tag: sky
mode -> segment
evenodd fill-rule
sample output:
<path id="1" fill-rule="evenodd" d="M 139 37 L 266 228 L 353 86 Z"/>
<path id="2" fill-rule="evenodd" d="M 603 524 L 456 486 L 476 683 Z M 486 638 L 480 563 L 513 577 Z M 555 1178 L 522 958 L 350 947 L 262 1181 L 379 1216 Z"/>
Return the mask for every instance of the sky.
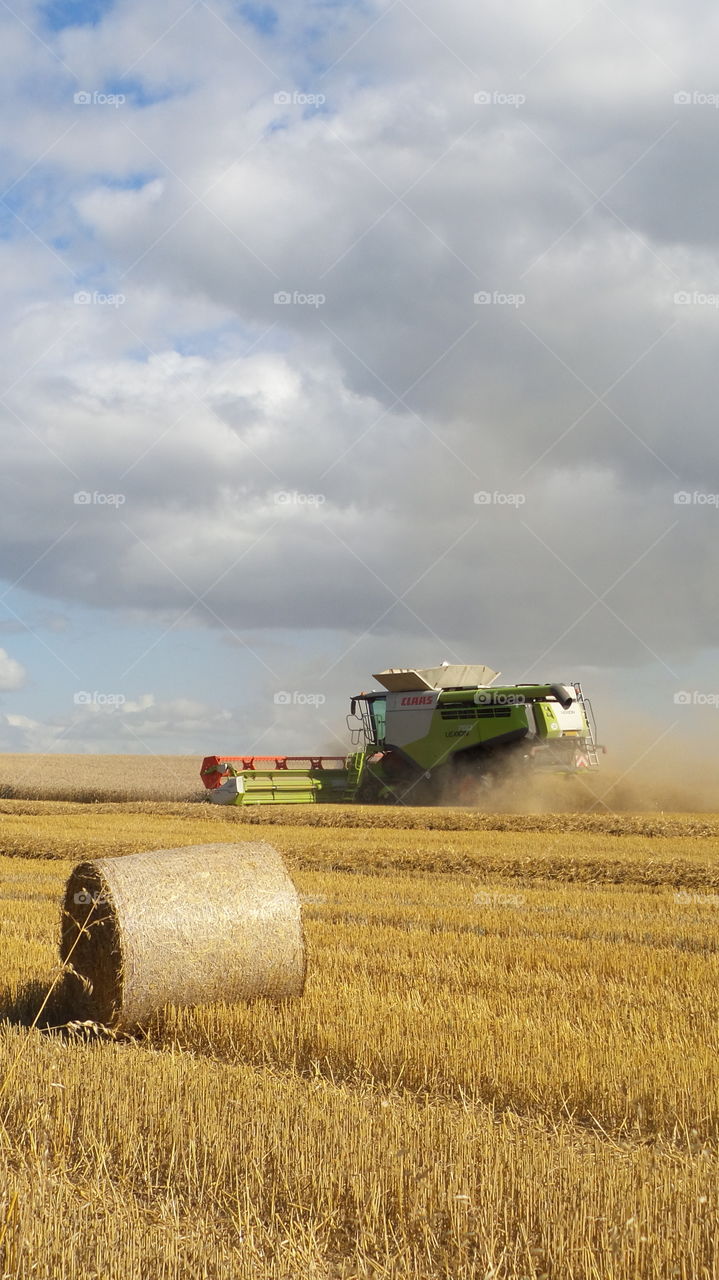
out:
<path id="1" fill-rule="evenodd" d="M 640 755 L 668 742 L 717 742 L 717 580 L 719 567 L 717 169 L 719 12 L 707 2 L 469 4 L 467 0 L 251 4 L 174 0 L 157 7 L 131 0 L 38 4 L 19 1 L 1 6 L 0 342 L 0 751 L 175 753 L 345 751 L 347 701 L 385 667 L 480 662 L 502 671 L 504 680 L 582 680 L 611 750 L 628 719 L 641 726 Z"/>

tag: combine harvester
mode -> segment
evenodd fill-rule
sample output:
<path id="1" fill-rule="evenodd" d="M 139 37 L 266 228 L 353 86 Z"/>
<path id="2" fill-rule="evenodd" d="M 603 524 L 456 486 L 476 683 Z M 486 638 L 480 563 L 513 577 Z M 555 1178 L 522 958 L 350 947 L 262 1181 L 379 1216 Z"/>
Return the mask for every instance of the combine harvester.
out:
<path id="1" fill-rule="evenodd" d="M 353 696 L 347 721 L 354 750 L 345 756 L 206 756 L 200 774 L 213 802 L 228 804 L 349 803 L 461 804 L 476 801 L 478 790 L 537 771 L 572 774 L 598 765 L 594 715 L 579 683 L 495 685 L 500 674 L 485 666 L 444 665 L 425 669 L 391 669 L 374 675 L 384 690 Z"/>

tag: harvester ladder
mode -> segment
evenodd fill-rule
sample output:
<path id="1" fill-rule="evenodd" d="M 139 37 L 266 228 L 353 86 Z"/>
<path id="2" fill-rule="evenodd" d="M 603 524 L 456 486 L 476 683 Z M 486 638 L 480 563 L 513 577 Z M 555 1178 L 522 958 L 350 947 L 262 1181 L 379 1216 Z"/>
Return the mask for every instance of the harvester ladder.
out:
<path id="1" fill-rule="evenodd" d="M 583 711 L 588 729 L 588 736 L 584 740 L 584 752 L 591 768 L 598 767 L 598 754 L 596 740 L 596 724 L 591 703 L 583 694 L 581 683 L 575 681 L 573 685 L 576 695 L 576 699 Z"/>
<path id="2" fill-rule="evenodd" d="M 355 799 L 356 794 L 362 769 L 364 753 L 358 752 L 347 755 L 346 762 L 346 769 L 347 773 L 345 786 L 339 798 L 345 803 L 352 803 Z"/>

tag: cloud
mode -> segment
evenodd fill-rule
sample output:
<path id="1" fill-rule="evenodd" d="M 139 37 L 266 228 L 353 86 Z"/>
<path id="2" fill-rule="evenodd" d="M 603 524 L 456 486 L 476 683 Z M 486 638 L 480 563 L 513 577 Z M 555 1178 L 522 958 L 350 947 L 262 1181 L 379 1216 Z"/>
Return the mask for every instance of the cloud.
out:
<path id="1" fill-rule="evenodd" d="M 363 660 L 377 638 L 401 662 L 423 647 L 516 670 L 583 664 L 677 668 L 716 644 L 712 603 L 719 562 L 716 503 L 675 504 L 674 493 L 719 491 L 714 413 L 717 304 L 713 297 L 716 111 L 698 101 L 675 104 L 674 93 L 712 87 L 713 13 L 640 3 L 626 24 L 603 5 L 576 19 L 532 5 L 482 10 L 453 0 L 440 14 L 427 4 L 381 8 L 288 5 L 272 29 L 244 21 L 230 6 L 151 13 L 123 0 L 94 24 L 42 32 L 66 65 L 52 59 L 7 13 L 6 93 L 22 104 L 8 162 L 8 237 L 0 248 L 7 297 L 0 357 L 5 468 L 0 479 L 0 574 L 66 612 L 90 609 L 161 632 L 174 625 L 241 641 L 268 663 L 267 634 L 292 635 L 321 669 L 359 640 L 347 661 Z M 147 735 L 194 732 L 195 712 L 157 705 L 116 717 Z M 117 91 L 129 66 L 123 104 L 73 103 L 75 89 Z M 107 733 L 112 720 L 88 713 L 83 734 Z M 17 67 L 38 67 L 30 100 Z"/>
<path id="2" fill-rule="evenodd" d="M 15 691 L 21 689 L 26 682 L 27 674 L 21 663 L 11 657 L 4 649 L 0 648 L 0 691 Z"/>
<path id="3" fill-rule="evenodd" d="M 89 751 L 93 753 L 150 755 L 159 754 L 194 754 L 202 757 L 213 745 L 213 739 L 226 731 L 233 718 L 232 713 L 225 709 L 188 699 L 156 699 L 151 693 L 132 699 L 99 691 L 82 691 L 80 696 L 89 700 L 74 704 L 72 714 L 39 720 L 25 715 L 10 713 L 0 716 L 0 750 L 11 752 L 51 753 L 68 754 Z"/>

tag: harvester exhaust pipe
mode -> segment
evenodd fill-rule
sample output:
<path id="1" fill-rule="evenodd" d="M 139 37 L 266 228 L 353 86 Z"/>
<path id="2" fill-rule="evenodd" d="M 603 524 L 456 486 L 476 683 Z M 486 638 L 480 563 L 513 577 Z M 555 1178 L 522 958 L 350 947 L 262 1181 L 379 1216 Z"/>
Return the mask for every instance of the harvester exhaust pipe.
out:
<path id="1" fill-rule="evenodd" d="M 563 709 L 567 710 L 576 699 L 576 693 L 567 686 L 563 685 L 554 684 L 549 686 L 551 693 Z"/>

